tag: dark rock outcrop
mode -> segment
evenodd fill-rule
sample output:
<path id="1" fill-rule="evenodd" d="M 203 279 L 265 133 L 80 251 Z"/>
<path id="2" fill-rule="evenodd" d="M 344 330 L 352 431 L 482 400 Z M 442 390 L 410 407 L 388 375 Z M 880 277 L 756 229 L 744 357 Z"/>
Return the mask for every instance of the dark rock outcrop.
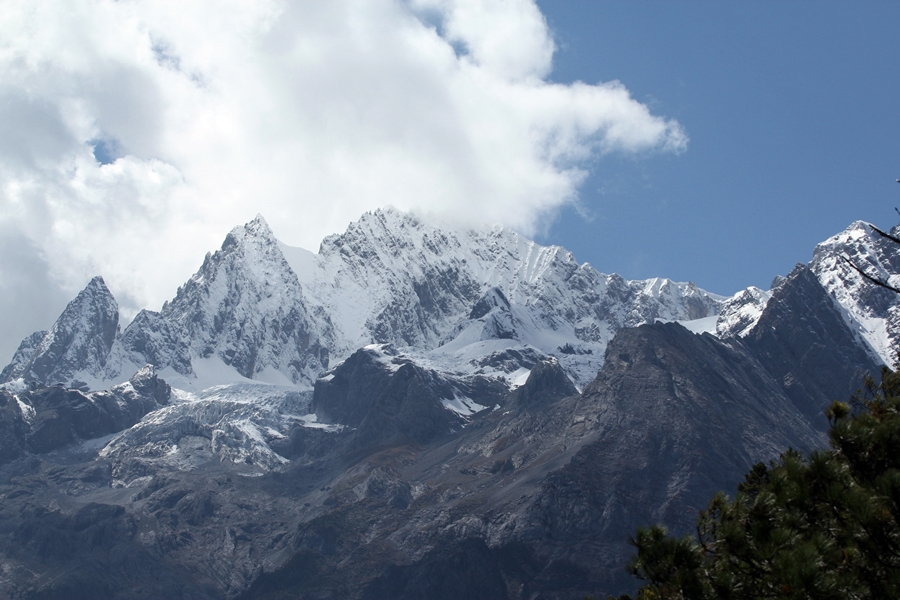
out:
<path id="1" fill-rule="evenodd" d="M 364 446 L 392 441 L 424 444 L 459 429 L 466 421 L 460 414 L 446 408 L 442 402 L 472 393 L 473 387 L 481 401 L 498 400 L 506 394 L 502 384 L 479 377 L 469 382 L 451 381 L 434 371 L 420 367 L 409 360 L 391 356 L 389 348 L 373 347 L 360 350 L 316 382 L 311 408 L 322 422 L 343 424 L 354 428 L 356 445 Z"/>
<path id="2" fill-rule="evenodd" d="M 6 464 L 19 457 L 26 451 L 26 438 L 29 428 L 16 397 L 4 390 L 0 390 L 0 465 Z"/>
<path id="3" fill-rule="evenodd" d="M 578 393 L 574 385 L 556 360 L 552 359 L 538 362 L 532 369 L 525 383 L 511 393 L 511 401 L 521 409 L 527 407 L 532 408 L 550 404 L 565 397 L 573 396 Z"/>
<path id="4" fill-rule="evenodd" d="M 104 391 L 87 393 L 60 386 L 40 387 L 20 392 L 17 400 L 12 394 L 0 391 L 0 397 L 5 403 L 0 419 L 0 425 L 10 433 L 5 442 L 5 451 L 0 453 L 7 460 L 0 460 L 0 464 L 16 458 L 23 448 L 40 455 L 72 444 L 80 440 L 92 439 L 123 430 L 139 421 L 147 413 L 169 402 L 170 387 L 157 376 L 151 367 L 147 365 L 128 382 Z M 22 413 L 23 409 L 28 412 L 27 418 Z"/>
<path id="5" fill-rule="evenodd" d="M 846 400 L 853 391 L 860 388 L 864 375 L 878 373 L 880 362 L 863 341 L 850 330 L 836 302 L 830 297 L 811 271 L 805 265 L 798 265 L 774 292 L 758 322 L 743 340 L 750 351 L 776 380 L 784 392 L 807 418 L 823 431 L 828 427 L 823 410 L 832 400 Z"/>

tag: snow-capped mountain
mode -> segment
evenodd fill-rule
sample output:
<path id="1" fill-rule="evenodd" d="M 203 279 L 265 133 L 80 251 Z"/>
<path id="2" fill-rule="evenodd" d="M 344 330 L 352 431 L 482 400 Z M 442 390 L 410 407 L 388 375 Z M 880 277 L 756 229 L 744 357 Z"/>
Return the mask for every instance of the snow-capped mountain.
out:
<path id="1" fill-rule="evenodd" d="M 893 342 L 895 299 L 857 274 L 840 256 L 887 278 L 900 270 L 900 251 L 858 224 L 818 246 L 813 264 L 798 266 L 766 291 L 751 287 L 727 299 L 666 279 L 632 281 L 598 272 L 559 247 L 543 247 L 502 227 L 460 231 L 393 210 L 369 212 L 314 253 L 280 244 L 261 217 L 235 229 L 160 312 L 143 311 L 120 333 L 115 301 L 97 277 L 49 329 L 24 339 L 0 384 L 0 594 L 24 598 L 352 598 L 539 598 L 603 597 L 635 588 L 622 566 L 633 549 L 626 541 L 638 526 L 661 521 L 677 534 L 689 532 L 697 512 L 717 489 L 730 492 L 754 462 L 771 460 L 788 447 L 808 452 L 825 444 L 824 406 L 856 389 L 864 374 L 876 372 Z"/>
<path id="2" fill-rule="evenodd" d="M 601 365 L 605 347 L 617 330 L 657 320 L 687 320 L 716 315 L 723 299 L 689 284 L 662 279 L 629 282 L 617 275 L 603 275 L 559 246 L 544 247 L 504 227 L 463 230 L 429 224 L 412 215 L 387 209 L 365 214 L 343 234 L 326 237 L 317 254 L 278 243 L 262 216 L 230 232 L 219 251 L 207 256 L 200 269 L 159 312 L 142 311 L 120 336 L 108 336 L 74 368 L 29 371 L 29 376 L 44 383 L 69 382 L 77 369 L 95 388 L 124 379 L 146 363 L 154 364 L 171 383 L 198 389 L 248 378 L 310 388 L 318 375 L 359 348 L 374 343 L 387 343 L 432 363 L 444 364 L 447 370 L 475 370 L 483 357 L 508 348 L 528 349 L 556 357 L 579 387 L 589 382 Z M 23 356 L 51 363 L 61 351 L 44 341 L 32 351 L 33 339 L 27 339 L 4 380 L 25 376 Z M 47 340 L 60 338 L 56 331 L 67 327 L 93 340 L 111 317 L 96 322 L 82 317 L 71 326 L 68 308 L 65 321 L 57 324 Z M 497 297 L 493 312 L 477 308 Z M 94 281 L 81 296 L 93 294 Z M 116 306 L 108 294 L 108 312 Z"/>
<path id="3" fill-rule="evenodd" d="M 254 379 L 282 384 L 309 383 L 327 367 L 333 335 L 328 317 L 309 307 L 296 275 L 285 260 L 269 227 L 261 217 L 229 232 L 219 251 L 207 255 L 199 271 L 180 287 L 174 299 L 164 305 L 161 312 L 141 311 L 113 345 L 106 376 L 113 380 L 125 375 L 137 365 L 152 363 L 174 382 L 182 381 L 197 389 L 242 379 Z"/>
<path id="4" fill-rule="evenodd" d="M 842 313 L 845 322 L 874 356 L 886 365 L 894 365 L 897 360 L 897 349 L 900 345 L 900 296 L 892 291 L 869 281 L 855 269 L 860 268 L 871 277 L 895 287 L 900 286 L 900 245 L 880 235 L 868 223 L 856 221 L 843 231 L 818 244 L 808 266 Z M 767 291 L 752 287 L 743 290 L 722 304 L 714 333 L 720 337 L 744 337 L 755 327 L 774 291 L 785 279 L 779 276 L 773 281 L 772 290 Z M 900 227 L 891 231 L 895 238 L 900 232 Z"/>
<path id="5" fill-rule="evenodd" d="M 21 343 L 10 364 L 5 367 L 0 375 L 0 383 L 21 378 L 48 383 L 54 382 L 77 383 L 72 387 L 79 387 L 79 380 L 102 378 L 110 350 L 119 332 L 118 305 L 100 276 L 92 279 L 85 288 L 68 305 L 48 332 L 35 332 Z M 129 376 L 145 363 L 141 363 L 127 375 Z"/>
<path id="6" fill-rule="evenodd" d="M 120 456 L 175 452 L 187 431 L 210 431 L 207 454 L 268 471 L 283 462 L 274 448 L 297 427 L 320 427 L 315 412 L 335 425 L 347 425 L 321 405 L 311 407 L 313 385 L 329 383 L 352 355 L 375 357 L 390 370 L 404 365 L 422 381 L 437 406 L 447 412 L 438 429 L 459 429 L 506 392 L 523 384 L 534 367 L 554 360 L 579 390 L 589 383 L 603 365 L 607 343 L 621 329 L 659 321 L 679 321 L 693 331 L 754 343 L 760 321 L 776 290 L 747 289 L 728 299 L 710 294 L 690 284 L 661 279 L 634 281 L 600 273 L 560 247 L 544 247 L 503 227 L 463 230 L 439 226 L 390 208 L 366 214 L 343 234 L 326 237 L 317 254 L 279 243 L 261 216 L 229 232 L 219 250 L 206 256 L 200 269 L 159 312 L 144 310 L 119 333 L 117 304 L 99 276 L 90 282 L 48 331 L 27 337 L 3 372 L 3 381 L 19 380 L 99 389 L 122 382 L 148 363 L 176 388 L 178 401 L 115 445 Z M 846 254 L 887 276 L 900 261 L 900 249 L 883 243 L 860 222 L 818 246 L 811 268 L 858 341 L 831 344 L 872 346 L 886 362 L 896 302 L 890 293 L 864 280 L 840 258 Z M 818 393 L 800 391 L 799 401 L 817 414 Z M 803 276 L 804 286 L 812 290 L 811 276 Z M 834 324 L 816 326 L 833 333 Z"/>
<path id="7" fill-rule="evenodd" d="M 897 350 L 900 346 L 900 299 L 896 293 L 868 281 L 847 262 L 850 261 L 869 275 L 897 287 L 900 283 L 900 246 L 876 233 L 867 223 L 856 221 L 842 232 L 817 245 L 810 267 L 824 287 L 846 311 L 846 320 L 869 344 L 885 364 L 892 365 L 897 361 Z M 896 236 L 899 231 L 896 227 L 892 232 Z"/>

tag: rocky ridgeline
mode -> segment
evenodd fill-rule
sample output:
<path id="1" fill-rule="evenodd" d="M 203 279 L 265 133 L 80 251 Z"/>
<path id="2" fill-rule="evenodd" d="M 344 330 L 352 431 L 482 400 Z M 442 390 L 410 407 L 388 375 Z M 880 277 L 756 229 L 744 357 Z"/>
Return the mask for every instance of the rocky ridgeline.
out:
<path id="1" fill-rule="evenodd" d="M 69 446 L 81 441 L 92 440 L 125 430 L 139 421 L 145 415 L 169 403 L 171 388 L 157 376 L 153 368 L 149 365 L 139 371 L 126 383 L 114 386 L 107 390 L 87 393 L 58 386 L 45 387 L 35 384 L 0 387 L 0 427 L 5 434 L 0 441 L 0 464 L 5 464 L 28 453 L 43 454 Z"/>
<path id="2" fill-rule="evenodd" d="M 229 233 L 220 250 L 207 256 L 199 270 L 159 312 L 141 311 L 122 333 L 117 331 L 117 306 L 100 278 L 96 278 L 67 309 L 48 334 L 29 336 L 3 374 L 4 382 L 22 377 L 47 384 L 83 381 L 97 388 L 124 380 L 146 362 L 168 373 L 171 380 L 197 389 L 244 378 L 311 387 L 319 374 L 367 344 L 388 343 L 414 353 L 429 352 L 456 340 L 455 350 L 485 340 L 508 339 L 521 348 L 532 347 L 550 356 L 567 343 L 581 351 L 559 356 L 566 371 L 580 385 L 586 384 L 601 366 L 604 346 L 619 329 L 657 320 L 693 319 L 717 314 L 721 300 L 693 286 L 667 280 L 627 281 L 616 275 L 602 275 L 560 247 L 542 247 L 504 228 L 465 231 L 443 230 L 392 209 L 366 214 L 343 234 L 326 238 L 317 254 L 280 245 L 261 216 Z M 507 307 L 482 324 L 486 315 L 471 313 L 480 300 L 497 293 Z M 231 378 L 205 374 L 210 362 L 224 365 Z M 472 332 L 474 321 L 483 330 Z"/>
<path id="3" fill-rule="evenodd" d="M 18 598 L 544 598 L 601 597 L 636 587 L 622 568 L 631 549 L 626 540 L 638 525 L 662 521 L 676 533 L 690 531 L 696 514 L 716 489 L 730 491 L 755 462 L 768 460 L 790 447 L 806 452 L 825 444 L 823 409 L 834 398 L 846 398 L 882 361 L 876 341 L 890 338 L 895 304 L 834 257 L 846 252 L 890 274 L 899 253 L 857 224 L 819 246 L 811 267 L 800 265 L 766 292 L 752 287 L 726 300 L 666 279 L 632 282 L 598 273 L 560 248 L 543 248 L 503 228 L 461 232 L 441 229 L 395 211 L 377 211 L 323 242 L 318 255 L 280 245 L 261 218 L 234 230 L 160 313 L 144 311 L 121 333 L 114 299 L 98 277 L 71 303 L 54 327 L 25 339 L 7 369 L 0 404 L 0 594 Z M 137 368 L 145 360 L 156 365 L 105 391 L 87 391 Z"/>

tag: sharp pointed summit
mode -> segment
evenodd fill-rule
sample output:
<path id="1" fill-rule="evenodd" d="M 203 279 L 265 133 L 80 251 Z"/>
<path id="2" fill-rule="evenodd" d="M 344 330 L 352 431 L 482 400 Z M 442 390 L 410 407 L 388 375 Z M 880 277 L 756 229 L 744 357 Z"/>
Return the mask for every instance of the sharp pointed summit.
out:
<path id="1" fill-rule="evenodd" d="M 0 376 L 5 381 L 21 378 L 45 384 L 64 383 L 71 386 L 74 381 L 101 377 L 110 351 L 119 331 L 118 323 L 119 319 L 118 306 L 102 277 L 96 275 L 87 285 L 68 305 L 49 331 L 37 341 L 38 333 L 33 334 L 22 343 L 12 363 L 5 368 Z"/>

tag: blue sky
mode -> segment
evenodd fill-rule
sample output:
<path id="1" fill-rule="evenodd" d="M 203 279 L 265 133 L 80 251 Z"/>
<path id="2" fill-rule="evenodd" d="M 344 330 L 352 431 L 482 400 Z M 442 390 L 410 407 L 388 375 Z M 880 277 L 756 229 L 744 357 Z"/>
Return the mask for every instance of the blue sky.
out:
<path id="1" fill-rule="evenodd" d="M 636 158 L 616 156 L 599 158 L 579 195 L 589 221 L 568 207 L 541 242 L 562 244 L 603 272 L 615 271 L 630 279 L 661 276 L 692 281 L 713 292 L 731 294 L 749 285 L 767 288 L 773 277 L 811 259 L 814 245 L 860 218 L 888 228 L 899 220 L 894 208 L 900 201 L 900 85 L 900 2 L 754 1 L 539 1 L 559 47 L 550 78 L 559 82 L 620 80 L 637 100 L 648 105 L 654 113 L 678 120 L 691 139 L 686 151 L 678 155 L 652 154 Z"/>

